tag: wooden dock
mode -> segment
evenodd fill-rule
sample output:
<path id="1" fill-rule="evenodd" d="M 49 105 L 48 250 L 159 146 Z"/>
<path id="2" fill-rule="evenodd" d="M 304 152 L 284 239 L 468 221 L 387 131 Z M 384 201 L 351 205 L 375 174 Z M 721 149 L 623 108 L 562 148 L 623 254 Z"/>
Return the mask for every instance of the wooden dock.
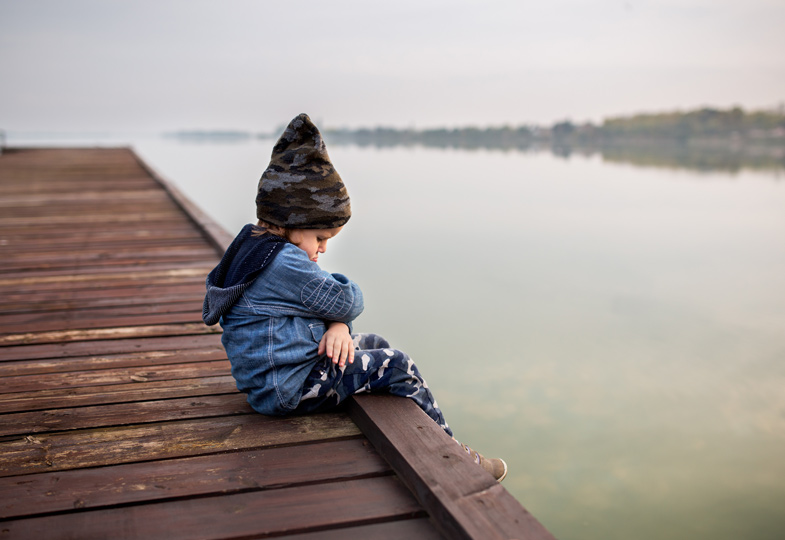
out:
<path id="1" fill-rule="evenodd" d="M 467 458 L 449 438 L 409 400 L 387 396 L 364 396 L 353 399 L 346 411 L 305 417 L 271 418 L 254 413 L 236 390 L 217 327 L 209 328 L 200 321 L 205 275 L 217 262 L 231 238 L 136 157 L 130 149 L 6 149 L 0 156 L 0 489 L 0 538 L 111 539 L 346 538 L 484 538 L 551 539 L 551 535 L 499 484 Z"/>

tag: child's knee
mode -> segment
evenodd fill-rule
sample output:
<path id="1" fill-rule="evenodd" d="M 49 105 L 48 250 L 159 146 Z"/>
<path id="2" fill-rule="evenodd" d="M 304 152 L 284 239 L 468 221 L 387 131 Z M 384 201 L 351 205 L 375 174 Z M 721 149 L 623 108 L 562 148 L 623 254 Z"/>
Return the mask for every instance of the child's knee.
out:
<path id="1" fill-rule="evenodd" d="M 371 349 L 376 349 L 389 348 L 389 343 L 381 336 L 371 333 L 362 333 L 352 335 L 354 345 L 356 350 Z"/>

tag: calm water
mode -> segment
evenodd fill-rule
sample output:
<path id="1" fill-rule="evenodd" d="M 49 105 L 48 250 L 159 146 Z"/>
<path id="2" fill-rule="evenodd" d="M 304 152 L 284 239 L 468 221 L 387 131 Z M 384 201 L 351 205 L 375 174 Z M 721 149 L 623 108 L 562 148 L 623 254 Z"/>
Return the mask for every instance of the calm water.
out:
<path id="1" fill-rule="evenodd" d="M 367 306 L 355 329 L 380 333 L 417 360 L 457 437 L 485 454 L 503 456 L 511 467 L 505 486 L 561 540 L 654 539 L 780 539 L 785 537 L 785 174 L 781 171 L 698 172 L 669 168 L 638 168 L 593 157 L 558 158 L 546 153 L 533 154 L 408 148 L 383 149 L 330 146 L 330 153 L 352 196 L 354 217 L 321 259 L 323 268 L 346 273 L 363 287 Z M 253 219 L 256 182 L 268 161 L 273 141 L 193 144 L 136 135 L 132 140 L 140 155 L 233 233 Z"/>

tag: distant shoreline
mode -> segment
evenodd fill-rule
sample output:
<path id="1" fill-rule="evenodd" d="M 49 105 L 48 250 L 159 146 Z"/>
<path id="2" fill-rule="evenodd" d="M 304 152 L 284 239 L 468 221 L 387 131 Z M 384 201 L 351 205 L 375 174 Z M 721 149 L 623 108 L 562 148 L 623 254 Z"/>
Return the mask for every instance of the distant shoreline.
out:
<path id="1" fill-rule="evenodd" d="M 600 148 L 606 146 L 630 145 L 697 144 L 704 146 L 741 147 L 750 145 L 785 146 L 785 106 L 775 110 L 745 111 L 738 107 L 724 110 L 711 108 L 703 108 L 685 112 L 649 113 L 608 118 L 598 125 L 590 123 L 575 124 L 567 120 L 548 126 L 524 125 L 518 126 L 406 129 L 387 127 L 361 128 L 323 128 L 325 139 L 338 144 L 347 143 L 382 147 L 415 145 L 462 148 L 494 148 L 527 149 L 539 146 L 564 146 L 582 148 Z M 270 133 L 235 130 L 188 130 L 166 133 L 165 136 L 182 139 L 222 141 L 277 138 L 283 130 L 282 126 Z"/>

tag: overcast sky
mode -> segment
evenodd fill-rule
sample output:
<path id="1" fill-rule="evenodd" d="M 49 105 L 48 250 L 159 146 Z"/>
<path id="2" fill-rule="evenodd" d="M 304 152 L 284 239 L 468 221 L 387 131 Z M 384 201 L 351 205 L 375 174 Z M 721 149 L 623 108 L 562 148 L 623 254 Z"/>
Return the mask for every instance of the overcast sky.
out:
<path id="1" fill-rule="evenodd" d="M 700 106 L 770 108 L 785 102 L 785 0 L 391 0 L 383 2 L 368 0 L 0 0 L 0 130 L 101 130 L 244 129 L 268 131 L 303 111 L 326 127 L 384 125 L 402 127 L 543 124 L 568 119 L 578 122 L 643 111 L 686 109 Z"/>

